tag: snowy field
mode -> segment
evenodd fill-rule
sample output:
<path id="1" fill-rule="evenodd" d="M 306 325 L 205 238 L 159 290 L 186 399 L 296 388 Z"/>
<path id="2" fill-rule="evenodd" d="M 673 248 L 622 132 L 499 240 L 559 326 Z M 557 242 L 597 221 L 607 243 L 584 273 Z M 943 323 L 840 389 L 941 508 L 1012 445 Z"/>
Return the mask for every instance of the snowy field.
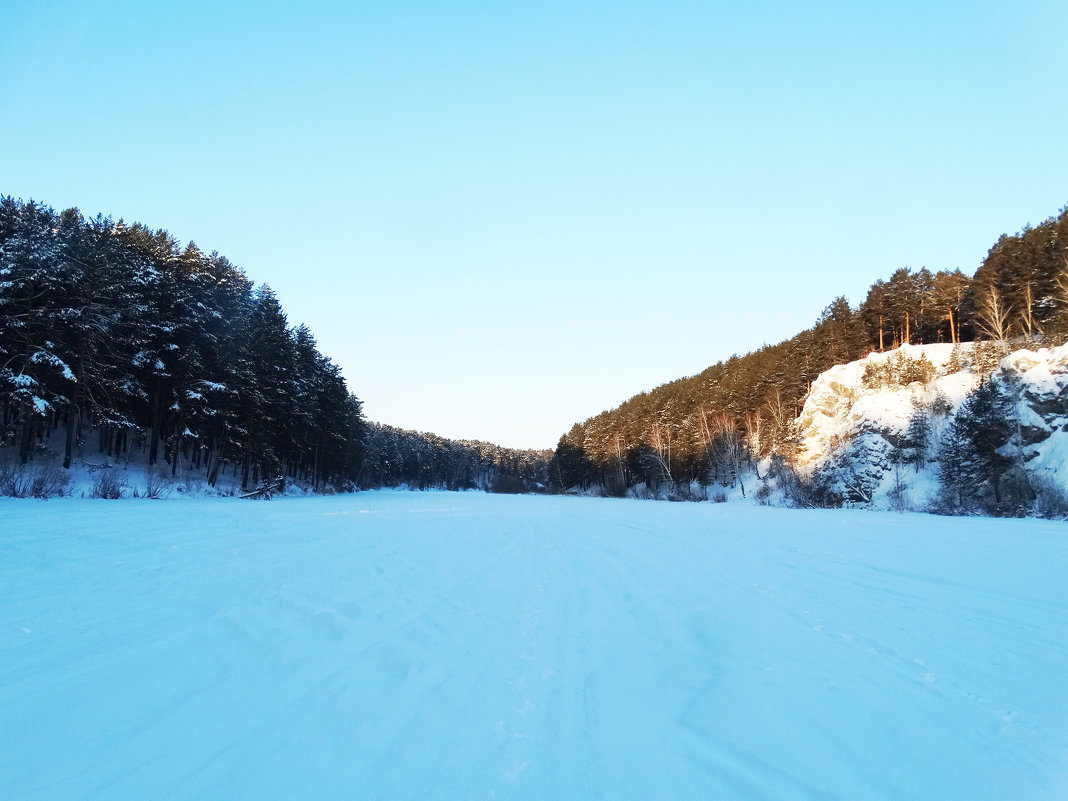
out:
<path id="1" fill-rule="evenodd" d="M 379 492 L 329 498 L 147 501 L 0 501 L 0 796 L 11 799 L 768 799 L 1068 799 L 1068 526 L 1057 523 L 712 505 L 443 493 Z"/>

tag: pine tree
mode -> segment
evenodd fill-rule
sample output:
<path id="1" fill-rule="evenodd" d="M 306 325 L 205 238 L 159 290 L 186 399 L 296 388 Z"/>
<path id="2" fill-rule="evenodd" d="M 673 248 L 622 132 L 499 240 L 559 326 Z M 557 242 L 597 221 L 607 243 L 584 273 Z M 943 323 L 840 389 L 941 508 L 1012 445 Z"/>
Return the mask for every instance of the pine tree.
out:
<path id="1" fill-rule="evenodd" d="M 0 380 L 16 420 L 14 435 L 19 460 L 24 463 L 28 461 L 36 434 L 54 411 L 53 403 L 63 398 L 73 375 L 55 350 L 57 345 L 50 335 L 62 298 L 62 273 L 59 267 L 58 242 L 54 234 L 59 222 L 52 210 L 32 202 L 21 206 L 5 197 L 3 208 L 3 240 L 0 244 L 0 282 L 3 313 L 0 317 L 0 344 L 5 358 L 0 368 Z"/>
<path id="2" fill-rule="evenodd" d="M 99 217 L 87 220 L 74 208 L 59 214 L 44 205 L 0 196 L 0 439 L 27 461 L 54 430 L 64 431 L 63 464 L 68 468 L 91 430 L 97 431 L 102 456 L 124 456 L 144 442 L 150 465 L 164 459 L 174 472 L 187 465 L 202 471 L 213 485 L 225 463 L 244 459 L 255 474 L 284 465 L 291 475 L 306 469 L 307 431 L 320 424 L 318 481 L 353 482 L 362 464 L 363 421 L 359 400 L 349 393 L 339 371 L 315 350 L 313 337 L 288 332 L 283 311 L 270 291 L 254 294 L 245 274 L 216 253 L 205 254 L 192 242 L 183 248 L 168 232 Z M 299 337 L 308 338 L 309 370 L 299 376 L 294 364 Z"/>
<path id="3" fill-rule="evenodd" d="M 853 311 L 844 297 L 838 297 L 824 309 L 815 326 L 815 332 L 819 347 L 825 358 L 836 364 L 846 363 L 855 359 L 863 354 L 867 338 L 860 318 Z"/>
<path id="4" fill-rule="evenodd" d="M 934 313 L 948 326 L 945 339 L 954 344 L 961 342 L 960 331 L 963 301 L 971 280 L 959 270 L 953 271 L 940 271 L 934 275 L 932 283 L 931 301 Z M 936 334 L 939 341 L 943 339 L 940 325 Z"/>
<path id="5" fill-rule="evenodd" d="M 908 461 L 912 462 L 917 472 L 926 466 L 930 435 L 930 421 L 926 410 L 917 406 L 910 418 L 905 440 L 905 446 L 908 450 Z"/>
<path id="6" fill-rule="evenodd" d="M 963 448 L 956 454 L 959 461 L 957 483 L 963 483 L 958 492 L 963 496 L 969 494 L 983 502 L 988 511 L 996 510 L 1001 504 L 1001 478 L 1012 461 L 997 451 L 1009 441 L 1013 428 L 1014 412 L 1010 400 L 1001 391 L 997 382 L 989 380 L 983 382 L 961 407 L 950 427 L 954 437 L 963 441 Z M 945 468 L 944 454 L 939 457 Z"/>
<path id="7" fill-rule="evenodd" d="M 942 508 L 946 511 L 965 514 L 973 509 L 972 503 L 976 488 L 974 482 L 979 471 L 977 456 L 964 428 L 955 418 L 944 431 L 938 452 L 939 478 L 943 496 Z"/>

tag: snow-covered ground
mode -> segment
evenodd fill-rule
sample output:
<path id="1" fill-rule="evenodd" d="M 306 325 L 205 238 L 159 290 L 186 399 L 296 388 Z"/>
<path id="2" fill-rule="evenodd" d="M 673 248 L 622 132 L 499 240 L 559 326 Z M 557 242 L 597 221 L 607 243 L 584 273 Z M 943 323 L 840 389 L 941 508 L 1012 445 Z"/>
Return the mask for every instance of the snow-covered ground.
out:
<path id="1" fill-rule="evenodd" d="M 13 799 L 849 799 L 1048 799 L 1068 797 L 1068 529 L 1060 523 L 715 505 L 471 494 L 379 492 L 329 498 L 159 501 L 0 501 L 0 796 Z"/>

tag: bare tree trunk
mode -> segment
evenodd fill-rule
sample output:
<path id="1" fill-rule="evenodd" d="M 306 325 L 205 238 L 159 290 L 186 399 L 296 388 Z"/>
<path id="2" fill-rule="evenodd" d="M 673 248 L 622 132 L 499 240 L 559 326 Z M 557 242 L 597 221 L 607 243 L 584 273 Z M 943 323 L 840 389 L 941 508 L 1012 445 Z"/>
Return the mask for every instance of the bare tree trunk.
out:
<path id="1" fill-rule="evenodd" d="M 1032 338 L 1036 333 L 1040 333 L 1033 314 L 1034 300 L 1034 292 L 1032 284 L 1029 281 L 1025 283 L 1022 300 L 1023 304 L 1023 308 L 1021 314 L 1024 332 L 1028 339 Z"/>
<path id="2" fill-rule="evenodd" d="M 664 434 L 663 426 L 658 422 L 653 424 L 650 434 L 649 444 L 653 450 L 652 454 L 659 472 L 661 473 L 661 481 L 671 487 L 674 483 L 670 467 L 670 438 Z"/>
<path id="3" fill-rule="evenodd" d="M 705 457 L 710 471 L 715 471 L 715 466 L 712 447 L 713 441 L 713 437 L 706 410 L 703 407 L 700 411 L 701 417 L 701 428 L 700 428 L 705 449 Z M 714 480 L 718 480 L 718 470 L 714 476 Z"/>
<path id="4" fill-rule="evenodd" d="M 33 422 L 31 417 L 30 404 L 23 401 L 18 418 L 18 422 L 16 428 L 16 440 L 18 444 L 18 448 L 19 460 L 21 464 L 26 464 L 29 459 L 29 455 L 32 447 L 33 429 Z"/>
<path id="5" fill-rule="evenodd" d="M 62 467 L 69 470 L 72 462 L 73 447 L 76 436 L 76 432 L 80 415 L 80 409 L 76 403 L 68 411 L 68 417 L 65 441 L 65 453 Z"/>
<path id="6" fill-rule="evenodd" d="M 744 498 L 746 494 L 742 477 L 742 469 L 745 458 L 746 449 L 735 419 L 727 413 L 723 413 L 716 419 L 717 440 L 721 445 L 723 460 L 730 469 L 732 486 L 734 481 L 738 482 Z"/>
<path id="7" fill-rule="evenodd" d="M 979 323 L 980 331 L 992 340 L 1000 344 L 1003 353 L 1007 351 L 1008 317 L 1008 310 L 1003 303 L 999 292 L 995 286 L 991 285 L 980 297 L 979 312 Z"/>
<path id="8" fill-rule="evenodd" d="M 1057 299 L 1062 308 L 1068 308 L 1068 254 L 1063 258 L 1063 266 L 1055 280 L 1055 284 L 1057 289 Z"/>

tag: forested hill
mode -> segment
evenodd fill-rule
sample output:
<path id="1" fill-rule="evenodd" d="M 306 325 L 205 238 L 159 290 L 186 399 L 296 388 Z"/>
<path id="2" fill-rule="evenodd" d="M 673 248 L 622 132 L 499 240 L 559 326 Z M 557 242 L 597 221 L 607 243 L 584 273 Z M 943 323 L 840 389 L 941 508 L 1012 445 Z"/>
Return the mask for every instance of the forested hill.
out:
<path id="1" fill-rule="evenodd" d="M 193 242 L 183 246 L 167 232 L 101 217 L 86 219 L 76 209 L 58 213 L 45 205 L 0 197 L 0 444 L 21 463 L 55 454 L 66 468 L 82 451 L 110 459 L 128 458 L 135 451 L 174 474 L 195 470 L 214 486 L 223 470 L 238 476 L 243 487 L 284 473 L 316 487 L 352 484 L 363 464 L 361 402 L 349 392 L 337 366 L 319 351 L 308 327 L 291 328 L 275 295 L 267 285 L 256 289 L 243 272 L 217 253 L 204 254 Z"/>
<path id="2" fill-rule="evenodd" d="M 403 486 L 421 489 L 440 487 L 453 490 L 480 489 L 496 492 L 527 492 L 540 490 L 548 485 L 548 465 L 554 453 L 550 450 L 518 450 L 480 441 L 450 440 L 433 434 L 406 430 L 370 422 L 364 430 L 365 465 L 358 481 L 362 487 Z"/>
<path id="3" fill-rule="evenodd" d="M 397 485 L 524 490 L 548 483 L 562 489 L 600 484 L 617 494 L 636 484 L 683 486 L 720 480 L 754 458 L 791 458 L 799 440 L 795 420 L 812 381 L 829 367 L 896 346 L 977 339 L 1061 342 L 1068 331 L 1068 209 L 1038 226 L 998 239 L 975 275 L 902 268 L 874 284 L 856 309 L 840 296 L 831 302 L 811 328 L 784 342 L 713 365 L 699 375 L 670 382 L 575 426 L 562 437 L 550 463 L 547 452 L 517 451 L 365 423 L 359 402 L 306 326 L 290 327 L 278 300 L 268 286 L 255 287 L 244 272 L 217 253 L 204 253 L 192 242 L 183 246 L 168 232 L 99 216 L 88 220 L 75 209 L 58 213 L 43 204 L 0 198 L 0 462 L 71 465 L 78 458 L 129 463 L 133 454 L 151 470 L 178 476 L 200 475 L 212 487 L 225 474 L 231 484 L 247 488 L 283 474 L 314 488 Z"/>
<path id="4" fill-rule="evenodd" d="M 1068 332 L 1068 206 L 1059 215 L 1011 236 L 999 237 L 973 278 L 960 272 L 899 269 L 886 280 L 875 281 L 862 303 L 854 309 L 842 296 L 830 302 L 812 327 L 787 340 L 716 364 L 697 375 L 665 384 L 574 426 L 560 440 L 550 470 L 550 480 L 560 489 L 602 484 L 609 493 L 619 494 L 635 484 L 685 486 L 692 482 L 711 483 L 737 471 L 741 462 L 774 456 L 789 460 L 797 447 L 796 419 L 813 379 L 832 366 L 900 345 L 966 341 L 976 339 L 1062 342 Z"/>
<path id="5" fill-rule="evenodd" d="M 550 451 L 518 451 L 482 442 L 453 440 L 364 421 L 359 400 L 349 392 L 337 366 L 319 351 L 307 326 L 290 327 L 279 301 L 268 286 L 254 287 L 243 271 L 215 252 L 206 255 L 193 243 L 183 246 L 168 232 L 99 216 L 88 220 L 75 209 L 58 213 L 45 205 L 3 197 L 0 208 L 0 495 L 62 492 L 66 477 L 53 475 L 42 481 L 53 489 L 32 489 L 42 476 L 26 472 L 79 462 L 91 472 L 103 466 L 134 465 L 184 481 L 197 479 L 213 487 L 224 477 L 227 491 L 252 488 L 283 475 L 315 490 L 389 486 L 476 488 L 505 492 L 535 490 L 546 485 Z"/>

